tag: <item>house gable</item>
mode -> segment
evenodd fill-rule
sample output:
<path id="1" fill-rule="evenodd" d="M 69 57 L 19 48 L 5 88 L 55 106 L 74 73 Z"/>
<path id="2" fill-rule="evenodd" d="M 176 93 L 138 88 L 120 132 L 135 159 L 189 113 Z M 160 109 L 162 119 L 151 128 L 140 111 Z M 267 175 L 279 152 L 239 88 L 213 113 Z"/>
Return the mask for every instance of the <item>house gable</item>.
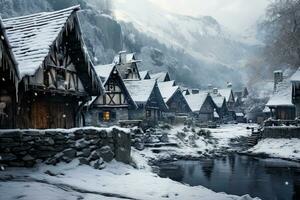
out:
<path id="1" fill-rule="evenodd" d="M 129 107 L 133 109 L 137 107 L 135 103 L 132 99 L 116 67 L 114 67 L 109 75 L 110 76 L 106 78 L 104 87 L 106 91 L 105 94 L 98 97 L 95 100 L 92 104 L 92 107 Z"/>
<path id="2" fill-rule="evenodd" d="M 14 53 L 19 64 L 19 68 L 21 76 L 24 80 L 25 88 L 40 88 L 40 90 L 51 90 L 51 92 L 58 92 L 71 93 L 76 96 L 79 95 L 97 95 L 103 92 L 102 85 L 96 74 L 88 55 L 83 40 L 79 21 L 76 13 L 81 7 L 76 6 L 62 10 L 53 12 L 46 12 L 25 16 L 15 18 L 5 19 L 4 23 L 7 28 L 8 37 L 12 44 Z M 22 46 L 18 45 L 22 42 Z"/>

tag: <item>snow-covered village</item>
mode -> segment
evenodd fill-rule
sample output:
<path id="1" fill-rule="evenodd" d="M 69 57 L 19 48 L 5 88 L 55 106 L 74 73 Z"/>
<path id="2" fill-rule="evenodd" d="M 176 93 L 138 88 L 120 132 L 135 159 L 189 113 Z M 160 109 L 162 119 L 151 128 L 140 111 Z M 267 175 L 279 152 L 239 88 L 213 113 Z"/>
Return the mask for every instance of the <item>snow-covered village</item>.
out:
<path id="1" fill-rule="evenodd" d="M 0 200 L 104 200 L 109 199 L 158 200 L 300 200 L 300 0 L 84 0 L 0 0 Z"/>

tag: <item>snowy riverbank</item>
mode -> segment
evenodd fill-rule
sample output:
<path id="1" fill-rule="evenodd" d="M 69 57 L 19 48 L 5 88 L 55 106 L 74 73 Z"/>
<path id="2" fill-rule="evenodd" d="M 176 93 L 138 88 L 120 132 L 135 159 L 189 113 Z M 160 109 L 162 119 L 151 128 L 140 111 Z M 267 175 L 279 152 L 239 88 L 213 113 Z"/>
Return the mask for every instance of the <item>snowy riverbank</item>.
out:
<path id="1" fill-rule="evenodd" d="M 110 163 L 106 163 L 106 168 L 101 170 L 96 170 L 89 166 L 83 165 L 79 165 L 79 161 L 75 160 L 68 164 L 62 163 L 55 166 L 49 166 L 41 164 L 32 169 L 18 168 L 9 168 L 0 173 L 0 200 L 13 200 L 17 199 L 28 200 L 35 200 L 43 199 L 56 200 L 61 199 L 72 200 L 83 199 L 87 200 L 104 199 L 141 199 L 145 200 L 168 199 L 184 199 L 191 200 L 195 199 L 220 200 L 245 200 L 252 199 L 247 195 L 242 197 L 214 192 L 201 186 L 193 187 L 176 182 L 166 178 L 161 178 L 157 174 L 153 173 L 148 161 L 152 159 L 160 159 L 164 157 L 169 157 L 173 155 L 188 156 L 193 156 L 214 155 L 216 149 L 220 150 L 225 148 L 229 149 L 233 140 L 240 137 L 247 137 L 252 132 L 246 129 L 247 125 L 225 125 L 217 129 L 205 129 L 212 133 L 202 135 L 199 133 L 200 129 L 184 129 L 184 126 L 175 127 L 168 131 L 170 139 L 169 143 L 177 143 L 177 147 L 160 147 L 161 153 L 154 153 L 155 147 L 147 147 L 144 151 L 132 150 L 132 159 L 135 167 L 114 161 Z"/>
<path id="2" fill-rule="evenodd" d="M 300 139 L 296 139 L 295 138 L 291 139 L 264 139 L 260 141 L 257 145 L 245 152 L 251 155 L 261 155 L 269 157 L 287 159 L 287 160 L 300 161 Z"/>
<path id="3" fill-rule="evenodd" d="M 0 174 L 0 199 L 7 200 L 19 199 L 26 200 L 52 200 L 59 199 L 72 200 L 83 199 L 87 200 L 104 199 L 141 199 L 145 200 L 170 199 L 185 199 L 189 200 L 196 199 L 219 200 L 245 200 L 252 199 L 248 196 L 239 197 L 222 193 L 216 193 L 201 186 L 193 187 L 176 182 L 169 179 L 162 178 L 146 169 L 136 169 L 128 165 L 122 164 L 114 161 L 107 165 L 105 169 L 99 171 L 87 166 L 79 166 L 76 160 L 69 164 L 61 164 L 55 167 L 42 165 L 33 169 L 10 169 Z"/>
<path id="4" fill-rule="evenodd" d="M 149 160 L 156 161 L 179 159 L 196 159 L 206 157 L 212 157 L 219 156 L 225 153 L 233 151 L 238 151 L 247 143 L 245 139 L 251 135 L 251 130 L 247 129 L 247 127 L 254 127 L 257 125 L 251 124 L 229 124 L 223 125 L 215 129 L 211 129 L 207 128 L 203 129 L 195 127 L 188 128 L 182 125 L 173 127 L 169 130 L 163 130 L 168 134 L 169 140 L 169 144 L 176 144 L 176 146 L 160 146 L 148 147 L 139 153 Z"/>

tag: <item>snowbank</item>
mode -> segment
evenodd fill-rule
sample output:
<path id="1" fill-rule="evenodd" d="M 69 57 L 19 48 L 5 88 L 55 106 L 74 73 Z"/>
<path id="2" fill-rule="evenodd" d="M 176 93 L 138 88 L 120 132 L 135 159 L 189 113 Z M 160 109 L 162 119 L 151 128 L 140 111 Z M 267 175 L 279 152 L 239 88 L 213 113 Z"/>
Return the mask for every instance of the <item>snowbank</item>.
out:
<path id="1" fill-rule="evenodd" d="M 55 167 L 43 165 L 35 169 L 11 169 L 0 174 L 0 177 L 13 175 L 13 180 L 6 182 L 0 182 L 0 189 L 1 197 L 5 197 L 6 200 L 15 199 L 22 196 L 22 199 L 51 199 L 59 199 L 61 198 L 69 200 L 81 197 L 81 199 L 104 199 L 103 196 L 110 197 L 113 199 L 119 199 L 123 198 L 132 199 L 155 200 L 164 199 L 184 199 L 191 200 L 195 199 L 214 200 L 242 200 L 253 199 L 248 196 L 241 197 L 214 192 L 201 186 L 191 187 L 165 178 L 161 178 L 157 175 L 147 170 L 135 169 L 131 166 L 115 162 L 110 163 L 106 169 L 99 171 L 87 166 L 78 166 L 78 162 L 75 161 L 69 164 L 62 164 Z M 51 175 L 48 175 L 47 171 L 51 171 Z"/>
<path id="2" fill-rule="evenodd" d="M 261 141 L 260 141 L 257 145 L 247 151 L 247 153 L 256 154 L 265 154 L 271 157 L 287 159 L 292 160 L 296 160 L 300 161 L 300 139 L 265 139 Z"/>

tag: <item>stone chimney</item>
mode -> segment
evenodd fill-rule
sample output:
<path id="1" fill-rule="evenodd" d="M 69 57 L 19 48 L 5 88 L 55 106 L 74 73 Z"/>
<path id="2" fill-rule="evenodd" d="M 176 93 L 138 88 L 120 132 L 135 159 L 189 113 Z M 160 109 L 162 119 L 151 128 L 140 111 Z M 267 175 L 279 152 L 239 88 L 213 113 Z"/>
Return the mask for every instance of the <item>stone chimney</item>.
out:
<path id="1" fill-rule="evenodd" d="M 227 88 L 232 88 L 232 83 L 231 82 L 227 82 Z"/>
<path id="2" fill-rule="evenodd" d="M 212 93 L 216 95 L 217 93 L 218 95 L 218 88 L 213 88 L 213 92 Z"/>
<path id="3" fill-rule="evenodd" d="M 124 64 L 126 60 L 126 56 L 127 52 L 125 51 L 120 51 L 119 54 L 119 62 L 120 64 Z"/>
<path id="4" fill-rule="evenodd" d="M 199 94 L 200 92 L 200 90 L 198 89 L 192 89 L 192 94 Z"/>
<path id="5" fill-rule="evenodd" d="M 278 71 L 274 71 L 274 93 L 277 89 L 277 87 L 279 83 L 283 81 L 283 74 L 282 70 L 276 70 Z"/>
<path id="6" fill-rule="evenodd" d="M 213 90 L 213 85 L 212 84 L 208 84 L 208 90 L 211 91 Z"/>

